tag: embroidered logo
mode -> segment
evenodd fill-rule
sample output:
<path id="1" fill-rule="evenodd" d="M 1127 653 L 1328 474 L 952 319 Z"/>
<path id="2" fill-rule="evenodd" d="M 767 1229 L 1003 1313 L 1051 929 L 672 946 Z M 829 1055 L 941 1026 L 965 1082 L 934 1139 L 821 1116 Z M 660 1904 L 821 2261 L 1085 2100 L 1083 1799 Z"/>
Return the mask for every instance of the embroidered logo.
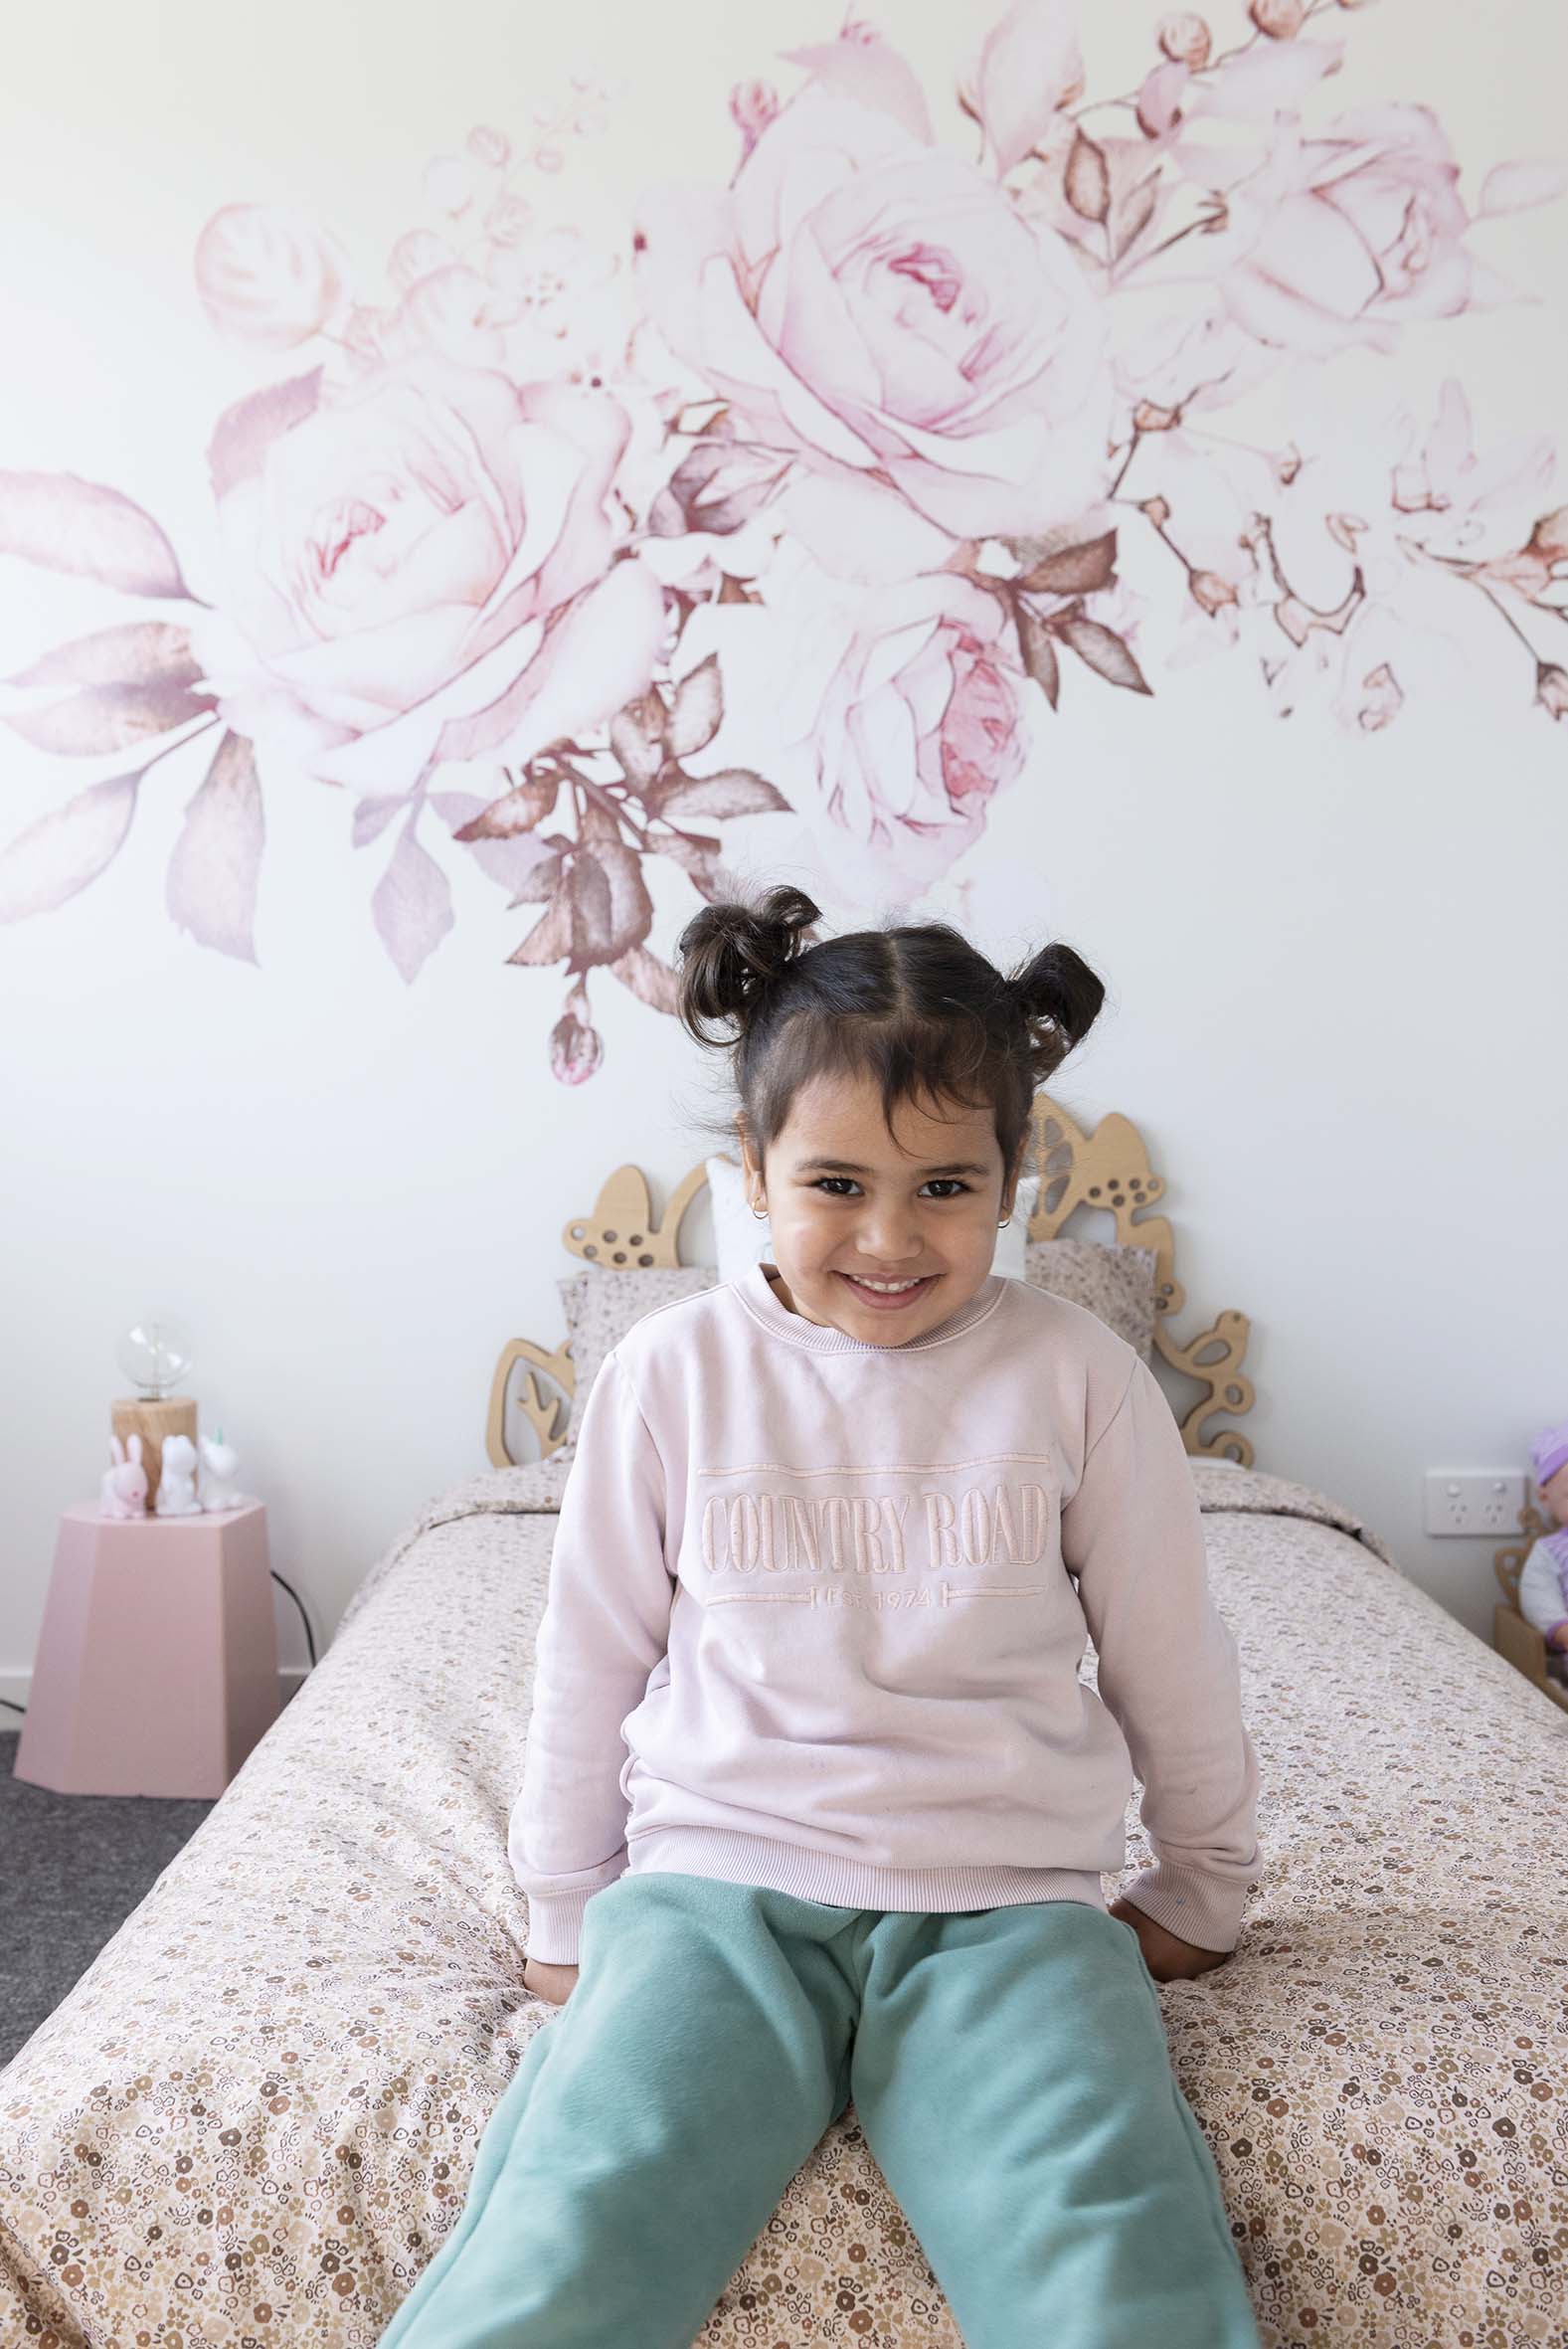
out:
<path id="1" fill-rule="evenodd" d="M 703 1603 L 770 1598 L 797 1603 L 841 1605 L 946 1605 L 964 1597 L 1021 1597 L 1050 1587 L 1043 1581 L 997 1581 L 996 1573 L 1038 1565 L 1052 1550 L 1054 1490 L 1019 1469 L 1050 1467 L 1036 1456 L 999 1454 L 938 1465 L 852 1464 L 807 1471 L 767 1464 L 697 1473 L 739 1488 L 712 1494 L 700 1511 L 699 1546 L 710 1581 Z M 766 1587 L 768 1577 L 805 1578 L 805 1587 Z M 809 1486 L 823 1480 L 860 1489 L 815 1493 Z M 714 1590 L 713 1580 L 744 1578 L 750 1587 Z M 903 1577 L 918 1578 L 918 1586 L 900 1585 Z M 924 1578 L 942 1576 L 936 1588 Z"/>

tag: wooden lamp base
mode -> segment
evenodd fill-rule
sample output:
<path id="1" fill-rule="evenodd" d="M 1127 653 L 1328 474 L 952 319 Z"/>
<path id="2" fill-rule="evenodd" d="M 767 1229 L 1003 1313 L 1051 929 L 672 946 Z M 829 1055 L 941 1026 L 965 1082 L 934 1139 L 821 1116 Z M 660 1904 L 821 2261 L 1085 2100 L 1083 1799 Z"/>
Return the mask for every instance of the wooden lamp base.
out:
<path id="1" fill-rule="evenodd" d="M 139 1434 L 142 1439 L 142 1463 L 148 1478 L 147 1511 L 153 1512 L 161 1475 L 162 1444 L 171 1436 L 184 1433 L 195 1445 L 198 1431 L 198 1407 L 195 1398 L 176 1395 L 157 1399 L 138 1397 L 114 1399 L 111 1406 L 112 1432 L 120 1438 L 129 1455 L 129 1436 Z"/>

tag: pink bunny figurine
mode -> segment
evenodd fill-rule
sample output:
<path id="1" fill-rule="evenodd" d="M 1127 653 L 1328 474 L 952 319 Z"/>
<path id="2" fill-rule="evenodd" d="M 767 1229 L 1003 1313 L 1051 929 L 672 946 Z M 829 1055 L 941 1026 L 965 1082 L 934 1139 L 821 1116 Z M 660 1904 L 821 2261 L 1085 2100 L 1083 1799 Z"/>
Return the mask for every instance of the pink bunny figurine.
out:
<path id="1" fill-rule="evenodd" d="M 148 1477 L 142 1462 L 142 1436 L 134 1432 L 129 1439 L 130 1457 L 127 1461 L 125 1446 L 117 1434 L 111 1436 L 112 1465 L 101 1474 L 99 1515 L 115 1519 L 127 1519 L 146 1515 Z"/>

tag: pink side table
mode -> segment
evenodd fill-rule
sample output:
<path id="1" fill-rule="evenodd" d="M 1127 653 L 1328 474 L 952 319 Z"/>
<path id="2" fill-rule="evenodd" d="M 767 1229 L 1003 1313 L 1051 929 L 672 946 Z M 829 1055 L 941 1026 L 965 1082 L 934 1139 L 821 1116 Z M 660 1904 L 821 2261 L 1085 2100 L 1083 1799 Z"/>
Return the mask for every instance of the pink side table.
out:
<path id="1" fill-rule="evenodd" d="M 13 1775 L 62 1793 L 217 1798 L 281 1710 L 264 1503 L 254 1501 L 233 1511 L 106 1520 L 92 1503 L 71 1506 L 63 1516 Z"/>

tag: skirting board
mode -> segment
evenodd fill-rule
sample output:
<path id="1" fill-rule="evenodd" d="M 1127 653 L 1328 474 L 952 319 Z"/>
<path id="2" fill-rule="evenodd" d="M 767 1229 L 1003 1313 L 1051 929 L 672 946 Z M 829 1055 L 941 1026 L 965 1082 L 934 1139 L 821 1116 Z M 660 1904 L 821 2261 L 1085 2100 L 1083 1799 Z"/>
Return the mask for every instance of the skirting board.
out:
<path id="1" fill-rule="evenodd" d="M 0 1706 L 0 1733 L 21 1728 L 23 1714 L 10 1710 L 12 1706 L 27 1706 L 30 1697 L 31 1669 L 0 1670 L 0 1697 L 10 1702 Z M 285 1706 L 309 1674 L 306 1666 L 279 1668 L 280 1707 Z"/>

